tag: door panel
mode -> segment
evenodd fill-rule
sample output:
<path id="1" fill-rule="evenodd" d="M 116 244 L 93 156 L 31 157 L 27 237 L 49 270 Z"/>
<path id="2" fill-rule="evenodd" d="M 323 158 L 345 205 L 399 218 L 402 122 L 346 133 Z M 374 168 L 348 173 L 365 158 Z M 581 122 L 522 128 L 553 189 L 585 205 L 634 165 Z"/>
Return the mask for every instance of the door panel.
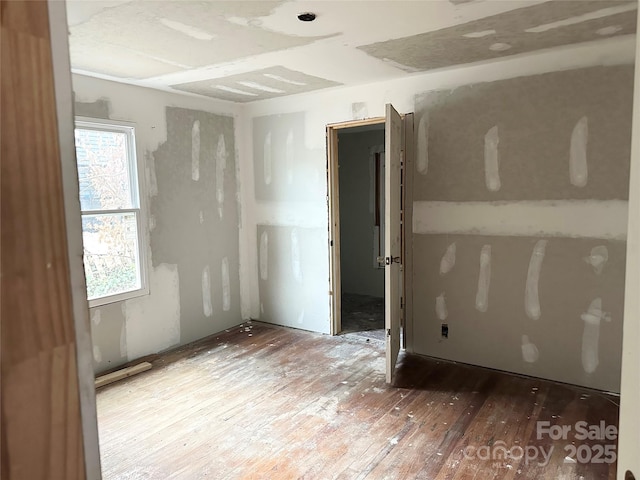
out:
<path id="1" fill-rule="evenodd" d="M 385 301 L 386 357 L 386 380 L 388 384 L 393 382 L 394 371 L 400 348 L 401 286 L 401 200 L 400 176 L 402 147 L 402 119 L 398 113 L 391 104 L 386 104 L 385 138 Z"/>

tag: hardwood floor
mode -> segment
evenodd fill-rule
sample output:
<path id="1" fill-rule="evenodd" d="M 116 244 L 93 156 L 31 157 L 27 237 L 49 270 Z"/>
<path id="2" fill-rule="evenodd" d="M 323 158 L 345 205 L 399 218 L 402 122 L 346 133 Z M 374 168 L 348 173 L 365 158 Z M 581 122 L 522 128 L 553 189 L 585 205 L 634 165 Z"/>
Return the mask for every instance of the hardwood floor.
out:
<path id="1" fill-rule="evenodd" d="M 402 356 L 394 387 L 384 383 L 384 346 L 382 342 L 325 336 L 253 322 L 155 359 L 152 370 L 100 389 L 97 398 L 103 472 L 106 479 L 297 479 L 489 479 L 615 479 L 615 463 L 565 463 L 565 444 L 581 447 L 582 460 L 600 445 L 617 441 L 578 441 L 571 432 L 567 440 L 537 439 L 536 421 L 572 426 L 581 419 L 591 424 L 617 425 L 617 398 L 562 385 L 408 355 Z M 519 458 L 521 451 L 539 452 L 536 460 L 507 458 L 483 460 L 486 454 L 495 454 L 501 444 Z M 539 466 L 541 446 L 547 452 L 554 447 L 547 466 Z"/>

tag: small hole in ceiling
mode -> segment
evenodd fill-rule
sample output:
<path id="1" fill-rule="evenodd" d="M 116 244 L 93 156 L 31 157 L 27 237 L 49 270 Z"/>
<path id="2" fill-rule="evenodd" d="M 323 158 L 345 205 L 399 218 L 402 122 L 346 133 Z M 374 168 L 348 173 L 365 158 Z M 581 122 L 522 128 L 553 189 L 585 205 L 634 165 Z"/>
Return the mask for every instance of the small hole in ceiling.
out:
<path id="1" fill-rule="evenodd" d="M 297 18 L 301 21 L 306 22 L 310 22 L 316 19 L 316 14 L 315 14 L 311 12 L 307 12 L 299 14 Z"/>

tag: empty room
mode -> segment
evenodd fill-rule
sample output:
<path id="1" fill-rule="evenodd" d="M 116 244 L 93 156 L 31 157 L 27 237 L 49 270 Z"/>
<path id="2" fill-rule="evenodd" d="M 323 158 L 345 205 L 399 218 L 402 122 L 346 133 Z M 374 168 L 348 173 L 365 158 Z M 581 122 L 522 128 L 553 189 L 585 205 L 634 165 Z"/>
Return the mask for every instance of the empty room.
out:
<path id="1" fill-rule="evenodd" d="M 6 479 L 537 479 L 634 479 L 640 477 L 640 296 L 640 112 L 636 0 L 212 1 L 2 0 L 2 423 L 1 474 Z"/>

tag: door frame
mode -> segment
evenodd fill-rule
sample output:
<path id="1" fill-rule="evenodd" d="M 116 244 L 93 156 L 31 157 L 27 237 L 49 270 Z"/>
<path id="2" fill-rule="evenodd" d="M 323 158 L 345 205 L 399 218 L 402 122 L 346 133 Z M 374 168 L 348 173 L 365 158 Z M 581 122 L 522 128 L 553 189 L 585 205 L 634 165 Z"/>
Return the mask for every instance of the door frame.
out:
<path id="1" fill-rule="evenodd" d="M 327 181 L 328 191 L 327 195 L 328 213 L 329 247 L 329 281 L 330 311 L 330 335 L 338 335 L 341 331 L 341 291 L 339 179 L 338 156 L 338 132 L 343 129 L 369 125 L 385 124 L 385 116 L 326 124 L 327 166 Z M 413 165 L 413 113 L 401 114 L 403 121 L 403 148 L 404 154 L 402 172 L 403 209 L 401 233 L 402 238 L 403 300 L 403 313 L 401 321 L 402 331 L 402 347 L 411 349 L 412 344 L 412 315 L 411 300 L 412 280 L 410 260 L 411 242 L 412 205 L 411 194 L 412 175 L 406 175 L 410 171 L 407 166 Z"/>
<path id="2" fill-rule="evenodd" d="M 374 117 L 368 119 L 342 122 L 326 125 L 327 151 L 327 160 L 328 192 L 327 196 L 329 215 L 329 240 L 330 258 L 329 263 L 330 279 L 330 287 L 329 292 L 331 301 L 330 314 L 331 319 L 330 326 L 330 335 L 337 335 L 342 331 L 341 312 L 341 283 L 340 228 L 339 185 L 338 150 L 338 134 L 339 130 L 361 126 L 385 124 L 385 117 Z"/>

